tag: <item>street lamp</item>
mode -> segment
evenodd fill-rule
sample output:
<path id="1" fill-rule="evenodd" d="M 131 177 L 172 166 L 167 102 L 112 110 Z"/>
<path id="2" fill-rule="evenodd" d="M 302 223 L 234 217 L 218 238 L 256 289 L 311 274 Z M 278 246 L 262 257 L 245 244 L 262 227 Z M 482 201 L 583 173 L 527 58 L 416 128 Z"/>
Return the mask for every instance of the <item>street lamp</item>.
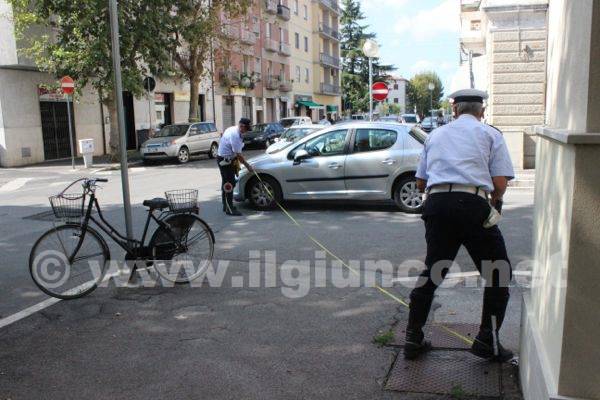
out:
<path id="1" fill-rule="evenodd" d="M 433 90 L 435 89 L 435 85 L 431 82 L 428 84 L 428 88 L 430 92 L 430 105 L 431 121 L 432 127 L 433 125 Z"/>
<path id="2" fill-rule="evenodd" d="M 372 59 L 379 57 L 379 45 L 375 41 L 371 39 L 367 39 L 363 46 L 363 52 L 368 59 L 369 65 L 369 121 L 373 121 L 373 95 L 372 90 L 373 82 Z"/>

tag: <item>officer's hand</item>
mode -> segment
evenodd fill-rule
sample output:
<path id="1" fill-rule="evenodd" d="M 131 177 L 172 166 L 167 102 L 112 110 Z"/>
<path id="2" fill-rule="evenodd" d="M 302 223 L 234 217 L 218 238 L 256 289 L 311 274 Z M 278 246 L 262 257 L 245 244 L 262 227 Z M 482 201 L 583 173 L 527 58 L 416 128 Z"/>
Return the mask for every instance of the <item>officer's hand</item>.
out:
<path id="1" fill-rule="evenodd" d="M 250 165 L 246 165 L 246 167 L 250 173 L 254 173 L 255 171 L 255 169 Z"/>

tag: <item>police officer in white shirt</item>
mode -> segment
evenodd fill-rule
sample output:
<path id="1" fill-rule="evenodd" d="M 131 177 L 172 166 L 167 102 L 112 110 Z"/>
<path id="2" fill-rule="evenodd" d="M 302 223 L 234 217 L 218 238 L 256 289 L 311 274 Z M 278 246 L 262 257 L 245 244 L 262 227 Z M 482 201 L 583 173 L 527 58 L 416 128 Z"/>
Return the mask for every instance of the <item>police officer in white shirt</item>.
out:
<path id="1" fill-rule="evenodd" d="M 242 150 L 244 146 L 243 138 L 243 134 L 251 130 L 251 121 L 247 118 L 242 118 L 239 122 L 238 126 L 234 126 L 225 130 L 220 140 L 217 157 L 217 161 L 222 178 L 222 195 L 223 211 L 228 215 L 238 216 L 242 215 L 233 204 L 233 192 L 236 182 L 236 164 L 241 162 L 250 172 L 254 171 L 252 167 L 245 159 L 242 154 Z"/>
<path id="2" fill-rule="evenodd" d="M 465 246 L 480 273 L 486 281 L 480 330 L 471 350 L 474 355 L 503 363 L 513 358 L 513 353 L 502 347 L 498 339 L 498 333 L 503 321 L 509 298 L 508 284 L 512 278 L 512 270 L 502 234 L 495 223 L 499 216 L 494 207 L 499 210 L 509 180 L 514 178 L 513 167 L 504 138 L 498 130 L 481 122 L 484 114 L 484 100 L 488 98 L 487 93 L 477 90 L 470 89 L 459 91 L 451 95 L 456 120 L 431 132 L 426 141 L 416 176 L 419 189 L 427 193 L 422 218 L 425 222 L 427 247 L 426 268 L 411 294 L 410 311 L 404 353 L 406 359 L 414 359 L 431 348 L 430 344 L 424 340 L 423 327 L 427 320 L 436 288 L 442 283 L 461 246 Z"/>

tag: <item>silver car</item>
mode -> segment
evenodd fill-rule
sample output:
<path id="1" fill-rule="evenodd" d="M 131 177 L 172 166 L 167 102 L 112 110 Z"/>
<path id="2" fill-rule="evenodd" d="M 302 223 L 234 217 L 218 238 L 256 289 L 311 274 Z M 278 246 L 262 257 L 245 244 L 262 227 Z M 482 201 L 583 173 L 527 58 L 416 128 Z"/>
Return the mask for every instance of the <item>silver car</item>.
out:
<path id="1" fill-rule="evenodd" d="M 181 163 L 187 163 L 192 155 L 206 154 L 211 158 L 216 157 L 221 134 L 217 130 L 215 124 L 211 122 L 202 122 L 198 123 L 190 123 L 170 125 L 164 127 L 152 138 L 143 143 L 140 149 L 140 153 L 143 158 L 144 162 L 165 159 L 176 159 Z"/>
<path id="2" fill-rule="evenodd" d="M 274 208 L 277 204 L 268 193 L 273 193 L 277 201 L 288 200 L 334 200 L 345 199 L 368 200 L 394 200 L 400 210 L 409 213 L 421 212 L 422 196 L 417 190 L 415 174 L 426 136 L 420 129 L 394 123 L 370 122 L 349 122 L 318 131 L 278 151 L 260 156 L 249 161 L 261 178 L 263 183 L 245 169 L 240 172 L 239 181 L 234 194 L 237 201 L 249 200 L 253 207 L 263 210 Z"/>

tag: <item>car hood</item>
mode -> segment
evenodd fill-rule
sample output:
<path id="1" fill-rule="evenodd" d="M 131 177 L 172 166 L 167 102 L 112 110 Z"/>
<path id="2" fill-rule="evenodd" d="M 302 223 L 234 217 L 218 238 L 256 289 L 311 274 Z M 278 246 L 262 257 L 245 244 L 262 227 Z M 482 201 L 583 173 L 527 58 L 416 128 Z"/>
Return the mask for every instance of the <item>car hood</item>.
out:
<path id="1" fill-rule="evenodd" d="M 144 141 L 143 146 L 154 145 L 158 145 L 162 144 L 166 142 L 170 142 L 173 140 L 181 138 L 183 136 L 171 136 L 167 137 L 159 137 L 148 139 L 145 143 Z"/>
<path id="2" fill-rule="evenodd" d="M 263 154 L 252 158 L 248 160 L 248 163 L 253 166 L 259 167 L 263 164 L 269 162 L 273 160 L 273 156 L 269 155 L 271 154 Z"/>
<path id="3" fill-rule="evenodd" d="M 288 141 L 284 140 L 283 140 L 276 142 L 267 148 L 266 153 L 268 154 L 272 154 L 278 151 L 291 145 L 292 143 Z"/>

